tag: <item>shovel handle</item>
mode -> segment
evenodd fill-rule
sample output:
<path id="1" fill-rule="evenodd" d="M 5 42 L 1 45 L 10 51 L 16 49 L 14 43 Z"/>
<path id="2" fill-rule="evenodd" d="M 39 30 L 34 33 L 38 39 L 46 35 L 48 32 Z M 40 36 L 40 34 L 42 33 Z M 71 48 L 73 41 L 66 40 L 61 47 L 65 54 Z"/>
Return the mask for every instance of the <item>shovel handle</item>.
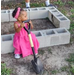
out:
<path id="1" fill-rule="evenodd" d="M 30 43 L 32 50 L 34 57 L 34 61 L 36 61 L 36 59 L 34 47 L 32 39 L 30 32 L 30 25 L 29 21 L 31 20 L 22 21 L 25 23 L 29 23 L 29 26 L 27 30 L 25 26 L 24 29 L 27 31 Z"/>
<path id="2" fill-rule="evenodd" d="M 30 27 L 31 27 L 29 22 L 31 21 L 29 20 L 25 20 L 27 21 L 23 21 L 23 23 L 29 23 L 29 26 L 27 30 L 25 26 L 24 28 L 27 32 L 29 35 L 30 31 Z"/>

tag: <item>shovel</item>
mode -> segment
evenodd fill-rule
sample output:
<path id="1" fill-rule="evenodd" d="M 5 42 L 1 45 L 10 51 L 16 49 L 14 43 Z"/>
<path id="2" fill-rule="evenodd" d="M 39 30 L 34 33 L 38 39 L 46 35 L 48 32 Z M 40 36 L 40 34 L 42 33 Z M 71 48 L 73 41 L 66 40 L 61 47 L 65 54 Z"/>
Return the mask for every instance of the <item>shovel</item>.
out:
<path id="1" fill-rule="evenodd" d="M 37 75 L 38 74 L 43 72 L 43 65 L 39 58 L 40 57 L 36 57 L 34 47 L 32 39 L 30 32 L 30 25 L 29 21 L 31 20 L 22 21 L 25 23 L 29 23 L 29 28 L 27 30 L 24 26 L 24 29 L 27 31 L 29 38 L 30 43 L 32 50 L 34 58 L 35 59 L 31 61 L 31 62 L 33 66 L 33 68 Z"/>

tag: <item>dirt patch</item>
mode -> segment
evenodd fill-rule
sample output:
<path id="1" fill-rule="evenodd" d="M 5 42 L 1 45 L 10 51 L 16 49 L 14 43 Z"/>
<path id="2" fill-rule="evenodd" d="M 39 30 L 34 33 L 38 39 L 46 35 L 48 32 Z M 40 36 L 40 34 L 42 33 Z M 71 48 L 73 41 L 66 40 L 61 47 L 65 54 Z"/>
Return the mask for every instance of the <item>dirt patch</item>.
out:
<path id="1" fill-rule="evenodd" d="M 62 67 L 64 66 L 68 66 L 68 61 L 67 63 L 65 59 L 68 58 L 69 54 L 74 52 L 74 49 L 73 44 L 66 44 L 68 45 L 63 45 L 57 46 L 47 47 L 39 49 L 39 53 L 40 54 L 38 54 L 44 65 L 44 68 L 45 70 L 43 75 L 47 75 L 49 71 L 50 75 L 67 75 L 67 72 L 62 72 L 54 74 L 51 74 L 51 70 L 55 69 L 58 70 Z M 8 54 L 2 54 L 1 57 L 2 60 L 0 61 L 4 61 L 2 62 L 6 63 L 7 67 L 13 69 L 13 74 L 11 75 L 27 75 L 25 74 L 30 75 L 36 75 L 34 71 L 32 66 L 31 61 L 33 58 L 33 56 L 31 55 L 24 58 L 16 59 L 14 58 L 14 54 L 12 53 Z M 40 53 L 41 52 L 43 51 L 43 54 Z"/>
<path id="2" fill-rule="evenodd" d="M 36 20 L 31 20 L 33 24 L 34 28 L 31 30 L 34 31 L 46 29 L 48 29 L 57 28 L 48 20 L 50 19 L 40 19 Z M 1 32 L 2 36 L 4 34 L 10 34 L 15 33 L 14 26 L 14 22 L 4 22 L 6 23 L 1 23 Z"/>

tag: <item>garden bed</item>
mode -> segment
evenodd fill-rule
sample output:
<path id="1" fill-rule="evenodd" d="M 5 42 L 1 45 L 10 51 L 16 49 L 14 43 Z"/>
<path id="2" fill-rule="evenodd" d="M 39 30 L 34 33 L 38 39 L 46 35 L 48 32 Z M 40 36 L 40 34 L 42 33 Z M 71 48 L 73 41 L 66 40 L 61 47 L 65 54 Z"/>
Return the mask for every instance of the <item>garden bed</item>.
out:
<path id="1" fill-rule="evenodd" d="M 34 31 L 47 29 L 57 28 L 48 20 L 50 19 L 39 19 L 37 20 L 31 20 L 33 24 L 34 28 L 31 30 Z M 14 26 L 14 22 L 3 22 L 5 23 L 1 23 L 1 33 L 2 35 L 6 34 L 10 34 L 15 33 Z"/>

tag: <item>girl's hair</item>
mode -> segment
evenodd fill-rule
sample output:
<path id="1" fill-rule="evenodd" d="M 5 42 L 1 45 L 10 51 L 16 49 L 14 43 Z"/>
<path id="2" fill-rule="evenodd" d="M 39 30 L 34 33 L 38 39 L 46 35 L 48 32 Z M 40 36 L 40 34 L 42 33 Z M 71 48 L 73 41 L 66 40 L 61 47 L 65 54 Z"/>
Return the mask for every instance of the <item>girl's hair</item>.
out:
<path id="1" fill-rule="evenodd" d="M 12 13 L 12 17 L 14 18 L 18 10 L 18 7 L 16 7 Z M 23 11 L 24 11 L 21 7 L 20 12 Z"/>

